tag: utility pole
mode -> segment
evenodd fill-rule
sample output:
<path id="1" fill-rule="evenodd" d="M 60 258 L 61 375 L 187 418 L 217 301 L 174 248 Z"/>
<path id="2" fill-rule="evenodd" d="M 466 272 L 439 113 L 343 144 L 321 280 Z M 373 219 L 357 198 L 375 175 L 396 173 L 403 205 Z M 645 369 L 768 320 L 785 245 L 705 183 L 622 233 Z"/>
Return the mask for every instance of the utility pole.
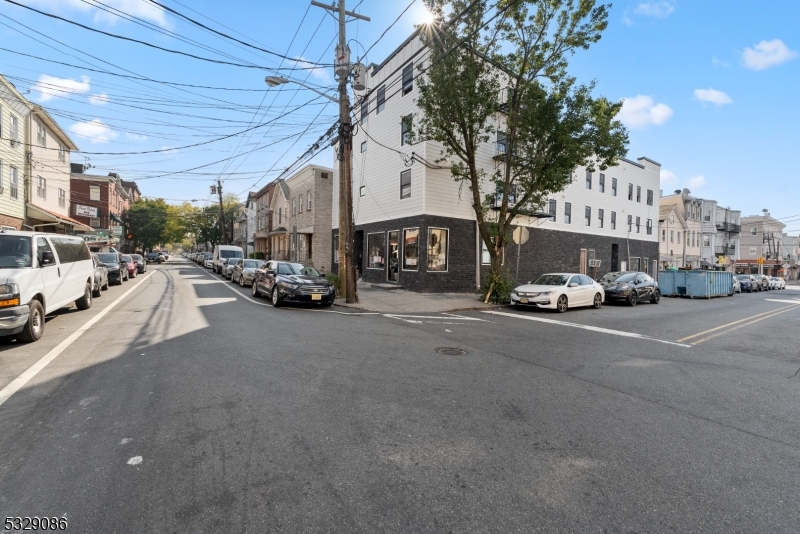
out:
<path id="1" fill-rule="evenodd" d="M 339 151 L 338 158 L 340 163 L 339 180 L 339 244 L 338 248 L 340 293 L 345 295 L 347 303 L 358 303 L 356 281 L 352 201 L 351 157 L 352 145 L 352 125 L 350 121 L 350 106 L 347 88 L 350 72 L 350 53 L 346 37 L 346 17 L 349 16 L 369 22 L 369 17 L 345 10 L 345 0 L 339 0 L 338 8 L 312 0 L 311 4 L 338 14 L 338 31 L 339 41 L 336 50 L 335 73 L 339 83 L 340 124 L 339 131 Z"/>
<path id="2" fill-rule="evenodd" d="M 222 194 L 222 187 L 220 181 L 218 177 L 217 186 L 211 186 L 211 190 L 212 194 L 216 192 L 219 196 L 220 214 L 220 227 L 222 234 L 222 242 L 225 246 L 229 244 L 227 237 L 227 233 L 226 229 L 224 208 Z"/>

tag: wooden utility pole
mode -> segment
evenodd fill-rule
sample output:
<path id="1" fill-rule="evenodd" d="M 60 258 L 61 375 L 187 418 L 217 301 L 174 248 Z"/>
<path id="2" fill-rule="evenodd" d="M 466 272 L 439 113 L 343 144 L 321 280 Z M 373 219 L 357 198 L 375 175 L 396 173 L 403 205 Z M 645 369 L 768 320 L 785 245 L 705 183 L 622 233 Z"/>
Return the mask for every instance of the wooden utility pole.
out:
<path id="1" fill-rule="evenodd" d="M 370 18 L 345 10 L 345 0 L 339 0 L 337 8 L 312 0 L 310 4 L 338 13 L 338 30 L 339 40 L 336 52 L 335 68 L 339 84 L 340 125 L 339 130 L 339 237 L 338 251 L 339 259 L 339 292 L 345 296 L 347 303 L 358 303 L 356 281 L 352 201 L 351 155 L 352 147 L 352 125 L 350 121 L 350 106 L 347 88 L 350 73 L 349 50 L 346 37 L 346 16 L 369 21 Z"/>
<path id="2" fill-rule="evenodd" d="M 220 214 L 220 226 L 222 234 L 222 242 L 225 246 L 229 244 L 227 236 L 224 208 L 222 194 L 222 188 L 220 180 L 218 179 L 216 189 L 219 196 Z M 214 189 L 212 185 L 212 194 Z"/>

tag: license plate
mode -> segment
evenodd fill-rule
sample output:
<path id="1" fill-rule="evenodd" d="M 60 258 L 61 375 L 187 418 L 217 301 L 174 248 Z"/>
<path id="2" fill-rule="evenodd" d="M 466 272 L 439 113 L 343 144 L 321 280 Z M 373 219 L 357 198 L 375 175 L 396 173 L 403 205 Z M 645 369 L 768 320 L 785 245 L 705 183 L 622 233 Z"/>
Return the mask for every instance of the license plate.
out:
<path id="1" fill-rule="evenodd" d="M 320 294 L 312 294 L 311 296 L 312 300 L 322 300 L 322 295 Z"/>
<path id="2" fill-rule="evenodd" d="M 521 298 L 520 301 L 521 303 L 526 304 L 529 302 L 528 298 Z"/>

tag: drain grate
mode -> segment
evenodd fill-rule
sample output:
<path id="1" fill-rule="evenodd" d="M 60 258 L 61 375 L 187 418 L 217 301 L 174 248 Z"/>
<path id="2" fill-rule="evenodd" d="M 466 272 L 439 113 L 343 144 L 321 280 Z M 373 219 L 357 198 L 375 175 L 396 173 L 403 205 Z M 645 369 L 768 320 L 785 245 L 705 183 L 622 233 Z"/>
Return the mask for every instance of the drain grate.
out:
<path id="1" fill-rule="evenodd" d="M 435 349 L 436 353 L 444 355 L 457 356 L 464 356 L 468 354 L 466 350 L 460 348 L 454 347 L 440 347 Z"/>

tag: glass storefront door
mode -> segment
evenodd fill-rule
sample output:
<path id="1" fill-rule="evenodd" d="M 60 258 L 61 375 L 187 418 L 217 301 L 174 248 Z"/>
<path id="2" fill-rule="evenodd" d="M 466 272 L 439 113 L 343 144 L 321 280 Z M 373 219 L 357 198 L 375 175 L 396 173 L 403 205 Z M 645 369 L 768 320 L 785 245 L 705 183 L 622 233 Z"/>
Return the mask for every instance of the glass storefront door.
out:
<path id="1" fill-rule="evenodd" d="M 388 261 L 387 280 L 390 282 L 398 282 L 398 276 L 400 259 L 399 246 L 399 231 L 388 231 Z"/>

